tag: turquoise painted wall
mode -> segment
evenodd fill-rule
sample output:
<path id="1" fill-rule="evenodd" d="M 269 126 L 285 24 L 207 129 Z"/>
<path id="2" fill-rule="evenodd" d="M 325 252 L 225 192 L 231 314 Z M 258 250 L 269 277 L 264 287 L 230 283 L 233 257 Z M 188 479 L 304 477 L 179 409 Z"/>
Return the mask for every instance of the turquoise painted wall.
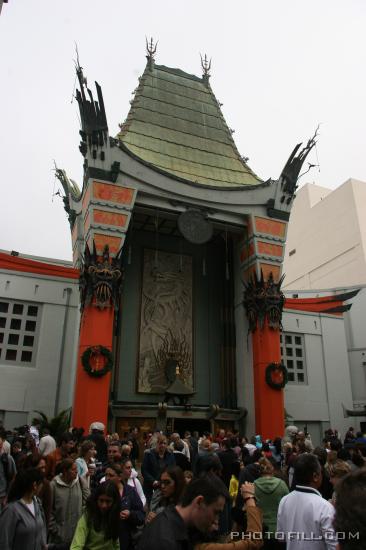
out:
<path id="1" fill-rule="evenodd" d="M 224 277 L 225 261 L 222 254 L 222 244 L 211 244 L 206 246 L 192 245 L 186 241 L 159 234 L 159 250 L 192 255 L 193 265 L 193 330 L 195 395 L 191 400 L 192 404 L 207 405 L 220 402 L 220 345 L 221 341 L 220 312 L 222 297 L 222 278 Z M 121 314 L 119 372 L 117 391 L 115 397 L 117 401 L 141 403 L 157 403 L 163 400 L 163 395 L 156 394 L 150 395 L 136 392 L 136 383 L 138 356 L 140 317 L 140 301 L 142 278 L 143 248 L 155 249 L 155 233 L 135 231 L 131 240 L 131 263 L 125 265 L 125 274 Z M 202 265 L 204 251 L 206 255 L 206 276 L 203 275 Z"/>

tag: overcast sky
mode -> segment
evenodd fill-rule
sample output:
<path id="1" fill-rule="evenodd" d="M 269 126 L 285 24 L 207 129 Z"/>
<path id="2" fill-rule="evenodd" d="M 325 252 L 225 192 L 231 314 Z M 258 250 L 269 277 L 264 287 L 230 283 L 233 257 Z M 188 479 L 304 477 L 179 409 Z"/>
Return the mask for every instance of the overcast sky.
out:
<path id="1" fill-rule="evenodd" d="M 249 157 L 249 165 L 262 179 L 277 178 L 295 144 L 308 139 L 321 122 L 317 152 L 320 166 L 303 179 L 334 189 L 350 177 L 366 180 L 366 0 L 240 0 L 234 1 L 200 0 L 169 1 L 77 0 L 10 0 L 3 7 L 0 19 L 0 173 L 1 190 L 0 211 L 0 248 L 28 254 L 71 259 L 71 239 L 66 215 L 59 197 L 52 198 L 53 191 L 59 188 L 53 174 L 53 160 L 80 184 L 82 180 L 82 157 L 78 150 L 79 138 L 78 108 L 76 101 L 71 102 L 74 85 L 75 41 L 78 45 L 81 62 L 90 87 L 96 79 L 102 87 L 110 134 L 115 135 L 128 112 L 131 95 L 145 66 L 145 35 L 159 40 L 156 62 L 201 76 L 199 52 L 212 57 L 211 86 L 222 107 L 228 125 L 235 130 L 234 138 L 241 154 Z M 308 159 L 311 163 L 318 163 L 315 150 Z"/>

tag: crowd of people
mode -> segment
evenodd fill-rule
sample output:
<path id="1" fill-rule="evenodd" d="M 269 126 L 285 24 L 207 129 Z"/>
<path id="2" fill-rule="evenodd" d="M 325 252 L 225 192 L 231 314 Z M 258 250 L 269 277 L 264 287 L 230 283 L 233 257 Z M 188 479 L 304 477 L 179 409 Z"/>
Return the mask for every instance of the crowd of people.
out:
<path id="1" fill-rule="evenodd" d="M 333 550 L 338 546 L 341 550 L 366 549 L 366 437 L 350 428 L 342 440 L 336 430 L 327 430 L 322 445 L 314 448 L 310 436 L 293 426 L 287 427 L 285 437 L 264 441 L 260 435 L 253 436 L 250 440 L 236 432 L 221 430 L 214 436 L 208 433 L 165 434 L 159 431 L 145 435 L 142 446 L 137 427 L 120 438 L 119 433 L 105 435 L 105 426 L 99 422 L 92 423 L 88 436 L 83 436 L 83 430 L 71 429 L 55 440 L 46 428 L 39 434 L 39 423 L 36 419 L 22 434 L 8 434 L 0 427 L 0 550 L 173 550 L 177 549 L 214 550 L 294 549 Z"/>

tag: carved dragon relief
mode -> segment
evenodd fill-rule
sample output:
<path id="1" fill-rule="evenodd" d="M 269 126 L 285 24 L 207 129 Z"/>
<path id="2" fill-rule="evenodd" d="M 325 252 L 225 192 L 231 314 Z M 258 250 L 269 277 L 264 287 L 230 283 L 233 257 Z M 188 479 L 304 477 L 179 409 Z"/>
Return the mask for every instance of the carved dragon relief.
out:
<path id="1" fill-rule="evenodd" d="M 249 323 L 249 331 L 253 332 L 257 329 L 257 325 L 263 329 L 266 319 L 270 328 L 275 329 L 281 329 L 282 312 L 284 307 L 285 297 L 281 290 L 281 285 L 284 278 L 284 274 L 276 284 L 271 272 L 266 282 L 264 279 L 262 271 L 261 276 L 259 280 L 255 272 L 248 284 L 244 282 L 244 292 L 243 305 L 245 309 Z"/>
<path id="2" fill-rule="evenodd" d="M 115 258 L 110 258 L 109 249 L 108 244 L 104 248 L 102 258 L 97 257 L 95 243 L 93 243 L 93 252 L 91 253 L 87 244 L 86 246 L 84 260 L 79 279 L 79 287 L 80 293 L 81 311 L 92 302 L 95 297 L 95 306 L 102 310 L 106 307 L 112 306 L 118 312 L 123 278 L 123 270 L 122 265 L 121 250 Z"/>

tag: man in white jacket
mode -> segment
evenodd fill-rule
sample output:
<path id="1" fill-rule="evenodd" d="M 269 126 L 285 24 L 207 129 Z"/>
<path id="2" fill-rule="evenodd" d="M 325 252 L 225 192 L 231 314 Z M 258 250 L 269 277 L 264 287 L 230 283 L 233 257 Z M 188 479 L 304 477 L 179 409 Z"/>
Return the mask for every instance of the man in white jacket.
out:
<path id="1" fill-rule="evenodd" d="M 297 458 L 294 468 L 294 473 L 296 484 L 295 490 L 282 498 L 279 505 L 277 519 L 277 540 L 287 541 L 286 550 L 312 550 L 335 550 L 337 545 L 336 537 L 333 525 L 334 509 L 332 505 L 322 497 L 318 490 L 322 481 L 321 465 L 315 455 L 308 453 L 304 453 Z"/>

